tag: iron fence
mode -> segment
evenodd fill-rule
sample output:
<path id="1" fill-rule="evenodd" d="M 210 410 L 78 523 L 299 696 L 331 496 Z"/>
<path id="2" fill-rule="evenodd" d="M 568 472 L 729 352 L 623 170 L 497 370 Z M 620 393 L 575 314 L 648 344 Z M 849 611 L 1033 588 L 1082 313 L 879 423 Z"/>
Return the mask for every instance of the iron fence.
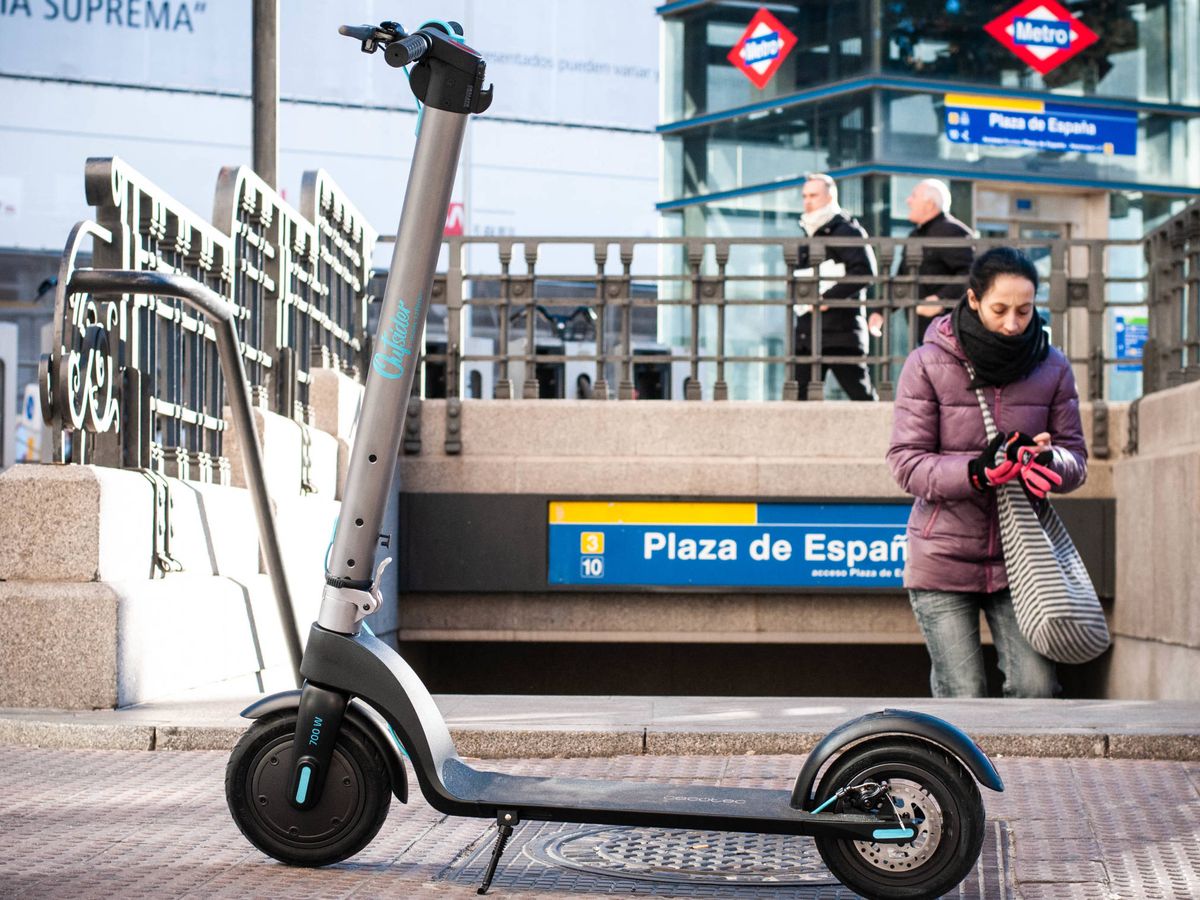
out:
<path id="1" fill-rule="evenodd" d="M 899 367 L 916 342 L 917 311 L 931 283 L 965 285 L 965 277 L 918 275 L 925 254 L 967 243 L 975 252 L 1012 243 L 1031 253 L 1044 278 L 1037 302 L 1048 315 L 1052 338 L 1074 364 L 1082 396 L 1096 402 L 1096 449 L 1106 448 L 1104 403 L 1111 378 L 1141 361 L 1114 342 L 1111 316 L 1148 314 L 1146 391 L 1200 376 L 1200 202 L 1139 240 L 835 238 L 448 237 L 434 285 L 431 324 L 417 389 L 419 396 L 525 398 L 574 396 L 623 400 L 654 396 L 708 399 L 821 400 L 823 393 L 822 365 L 865 361 L 882 399 L 891 399 Z M 99 270 L 132 270 L 186 276 L 231 303 L 254 403 L 302 422 L 312 419 L 309 392 L 314 366 L 334 366 L 356 377 L 363 369 L 375 232 L 324 171 L 306 174 L 298 211 L 246 167 L 221 171 L 212 225 L 118 159 L 92 159 L 86 164 L 86 193 L 96 218 L 76 225 L 64 250 L 57 285 L 54 344 L 41 366 L 43 413 L 55 430 L 55 459 L 149 469 L 179 477 L 227 482 L 229 465 L 222 452 L 226 400 L 212 328 L 177 298 L 150 294 L 86 294 L 70 287 L 81 258 Z M 881 312 L 882 326 L 865 357 L 828 353 L 821 348 L 821 317 L 840 307 Z M 874 276 L 832 276 L 821 267 L 836 248 L 869 246 L 879 263 Z M 835 277 L 862 285 L 867 299 L 824 300 L 821 294 Z M 798 309 L 813 317 L 811 348 L 797 346 L 795 326 Z M 569 364 L 577 374 L 573 391 L 562 372 Z"/>
<path id="2" fill-rule="evenodd" d="M 1200 379 L 1200 201 L 1196 201 L 1148 234 L 1145 243 L 1146 259 L 1150 269 L 1149 306 L 1149 336 L 1144 351 L 1144 380 L 1146 393 Z"/>
<path id="3" fill-rule="evenodd" d="M 740 386 L 753 382 L 749 398 L 770 400 L 821 399 L 825 363 L 866 362 L 882 399 L 891 399 L 900 365 L 916 343 L 917 312 L 930 282 L 965 286 L 966 276 L 918 276 L 922 256 L 930 251 L 967 244 L 977 253 L 996 245 L 1020 246 L 1034 258 L 1044 277 L 1037 304 L 1047 313 L 1053 340 L 1075 365 L 1081 395 L 1096 401 L 1106 398 L 1106 382 L 1118 367 L 1131 367 L 1131 357 L 1117 352 L 1105 317 L 1144 310 L 1150 281 L 1140 240 L 1042 240 L 877 238 L 771 239 L 760 238 L 448 237 L 443 269 L 435 283 L 432 315 L 444 331 L 444 346 L 426 353 L 425 393 L 452 397 L 481 396 L 468 377 L 473 370 L 491 369 L 493 398 L 547 396 L 547 385 L 536 376 L 539 368 L 588 365 L 586 392 L 569 393 L 561 379 L 549 395 L 626 399 L 639 398 L 637 366 L 669 366 L 682 378 L 682 398 L 724 400 L 736 396 L 729 375 L 734 367 L 756 370 Z M 882 313 L 882 326 L 865 357 L 822 352 L 820 317 L 837 308 L 859 308 Z M 832 249 L 865 246 L 874 250 L 879 275 L 841 278 L 866 287 L 867 300 L 820 300 L 832 278 L 819 268 Z M 798 307 L 813 317 L 811 348 L 798 348 L 794 334 Z M 653 312 L 654 334 L 642 333 L 640 349 L 634 324 L 640 311 Z M 797 367 L 810 366 L 807 395 L 801 399 Z"/>
<path id="4" fill-rule="evenodd" d="M 361 365 L 371 255 L 377 235 L 327 174 L 319 171 L 306 174 L 299 212 L 247 168 L 227 168 L 220 173 L 212 225 L 119 159 L 89 159 L 85 173 L 86 197 L 95 210 L 95 221 L 80 222 L 71 232 L 60 264 L 54 318 L 54 342 L 40 369 L 43 415 L 55 434 L 54 459 L 151 470 L 182 478 L 227 483 L 229 466 L 222 452 L 226 402 L 214 332 L 202 317 L 177 298 L 150 294 L 91 295 L 71 289 L 72 274 L 87 253 L 94 269 L 144 271 L 186 276 L 233 304 L 243 360 L 256 404 L 302 422 L 311 419 L 308 392 L 313 366 L 325 364 L 357 375 Z"/>

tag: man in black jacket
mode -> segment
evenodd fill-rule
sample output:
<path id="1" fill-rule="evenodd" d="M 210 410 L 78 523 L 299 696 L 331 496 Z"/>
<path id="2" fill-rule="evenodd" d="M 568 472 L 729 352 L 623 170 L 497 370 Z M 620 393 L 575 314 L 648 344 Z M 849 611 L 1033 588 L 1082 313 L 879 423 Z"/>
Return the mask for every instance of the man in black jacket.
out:
<path id="1" fill-rule="evenodd" d="M 970 246 L 963 245 L 959 247 L 924 247 L 918 271 L 918 296 L 922 301 L 916 306 L 917 318 L 914 346 L 923 343 L 925 332 L 934 318 L 954 305 L 966 292 L 965 284 L 933 280 L 927 281 L 924 276 L 967 276 L 973 261 L 973 252 Z M 950 191 L 945 182 L 935 179 L 925 179 L 915 186 L 906 201 L 909 209 L 908 219 L 916 226 L 911 233 L 911 237 L 946 238 L 953 237 L 974 237 L 973 231 L 962 222 L 950 215 Z"/>
<path id="2" fill-rule="evenodd" d="M 823 174 L 809 175 L 802 189 L 804 212 L 800 222 L 809 237 L 819 238 L 836 237 L 867 238 L 866 230 L 838 205 L 836 184 L 830 176 Z M 877 272 L 876 259 L 870 246 L 827 246 L 824 259 L 816 274 L 835 280 L 826 290 L 827 279 L 821 281 L 821 298 L 825 300 L 864 299 L 866 285 L 862 282 L 844 280 L 844 276 L 874 276 Z M 861 306 L 833 307 L 821 304 L 821 356 L 865 356 L 867 352 L 867 326 Z M 852 400 L 877 400 L 865 363 L 824 364 L 821 369 L 822 382 L 828 371 L 832 371 L 839 384 Z M 797 305 L 795 354 L 805 356 L 812 354 L 812 321 L 815 315 L 809 307 Z M 812 369 L 811 364 L 799 363 L 796 368 L 800 400 L 806 400 Z M 809 262 L 808 247 L 801 247 L 800 266 L 806 268 Z"/>

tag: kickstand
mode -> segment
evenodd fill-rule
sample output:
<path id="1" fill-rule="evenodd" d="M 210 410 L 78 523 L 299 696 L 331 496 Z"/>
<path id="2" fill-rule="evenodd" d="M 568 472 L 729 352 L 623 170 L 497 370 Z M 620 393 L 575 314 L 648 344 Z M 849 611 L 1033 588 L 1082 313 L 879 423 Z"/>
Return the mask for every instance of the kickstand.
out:
<path id="1" fill-rule="evenodd" d="M 497 815 L 497 823 L 498 833 L 484 877 L 482 886 L 477 889 L 477 894 L 482 895 L 486 894 L 491 885 L 498 863 L 509 838 L 513 832 L 513 826 L 519 823 L 519 815 L 514 811 L 499 811 Z"/>

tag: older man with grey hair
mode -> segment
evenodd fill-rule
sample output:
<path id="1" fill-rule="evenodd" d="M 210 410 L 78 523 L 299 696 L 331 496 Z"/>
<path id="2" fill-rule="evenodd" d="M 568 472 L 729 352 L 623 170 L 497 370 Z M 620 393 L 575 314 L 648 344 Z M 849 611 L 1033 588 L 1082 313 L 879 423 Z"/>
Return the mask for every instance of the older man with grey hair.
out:
<path id="1" fill-rule="evenodd" d="M 916 307 L 915 346 L 923 343 L 925 332 L 932 321 L 965 294 L 965 285 L 961 282 L 926 281 L 925 276 L 967 276 L 973 261 L 973 249 L 965 244 L 955 247 L 924 247 L 918 271 L 918 296 L 922 301 Z M 906 201 L 909 210 L 908 218 L 915 226 L 910 237 L 950 238 L 974 238 L 974 232 L 967 225 L 950 215 L 950 190 L 944 181 L 931 178 L 920 181 L 913 189 Z"/>
<path id="2" fill-rule="evenodd" d="M 865 300 L 867 280 L 877 275 L 877 263 L 873 250 L 862 242 L 868 235 L 864 228 L 838 204 L 836 183 L 828 174 L 816 173 L 807 176 L 801 191 L 804 212 L 800 223 L 807 236 L 813 238 L 852 238 L 848 245 L 831 244 L 826 247 L 825 259 L 817 272 L 833 276 L 818 283 L 822 300 Z M 862 306 L 832 306 L 823 302 L 819 305 L 821 328 L 821 352 L 823 356 L 865 357 L 868 349 L 867 325 Z M 842 362 L 821 365 L 821 382 L 830 370 L 849 398 L 856 401 L 878 400 L 866 363 Z M 795 344 L 797 356 L 810 356 L 813 351 L 814 312 L 806 306 L 796 309 Z M 795 368 L 800 400 L 807 400 L 813 365 L 801 363 Z M 805 245 L 800 249 L 799 264 L 802 268 L 809 266 L 809 248 Z"/>

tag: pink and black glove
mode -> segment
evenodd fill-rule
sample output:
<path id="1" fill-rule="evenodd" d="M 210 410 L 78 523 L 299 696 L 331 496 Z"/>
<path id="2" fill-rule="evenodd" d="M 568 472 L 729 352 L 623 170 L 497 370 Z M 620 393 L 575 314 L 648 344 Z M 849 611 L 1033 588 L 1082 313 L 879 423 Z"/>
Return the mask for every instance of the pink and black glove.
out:
<path id="1" fill-rule="evenodd" d="M 1014 463 L 1021 478 L 1025 489 L 1032 497 L 1041 500 L 1055 487 L 1063 483 L 1063 478 L 1050 468 L 1053 461 L 1053 455 L 1050 450 L 1043 450 L 1029 437 L 1019 432 L 1014 432 L 1008 439 L 1006 454 L 1006 460 Z"/>
<path id="2" fill-rule="evenodd" d="M 997 434 L 979 456 L 969 462 L 968 469 L 970 481 L 973 488 L 981 493 L 1015 478 L 1021 471 L 1018 462 L 1008 458 L 1007 451 L 997 464 L 996 458 L 1001 448 L 1005 446 L 1011 436 L 1004 434 Z"/>

